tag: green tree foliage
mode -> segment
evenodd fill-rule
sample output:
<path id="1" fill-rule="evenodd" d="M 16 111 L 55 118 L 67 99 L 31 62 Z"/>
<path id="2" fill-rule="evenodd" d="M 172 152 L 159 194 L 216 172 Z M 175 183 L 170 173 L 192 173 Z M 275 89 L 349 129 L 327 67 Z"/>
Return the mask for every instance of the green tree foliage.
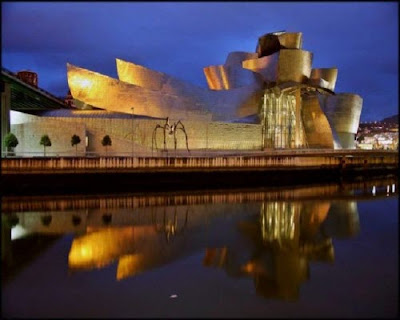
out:
<path id="1" fill-rule="evenodd" d="M 76 156 L 77 154 L 77 146 L 81 141 L 81 140 L 79 136 L 74 134 L 71 138 L 71 145 L 76 147 Z"/>
<path id="2" fill-rule="evenodd" d="M 107 147 L 112 145 L 112 141 L 109 135 L 105 135 L 102 140 L 101 142 L 104 147 L 106 147 L 106 154 L 108 150 Z"/>
<path id="3" fill-rule="evenodd" d="M 15 148 L 19 143 L 18 139 L 17 138 L 14 134 L 10 132 L 10 133 L 7 134 L 4 139 L 4 143 L 7 149 L 7 152 L 13 152 L 13 148 Z"/>
<path id="4" fill-rule="evenodd" d="M 46 147 L 50 147 L 52 145 L 51 142 L 51 141 L 48 135 L 46 134 L 42 136 L 40 140 L 40 145 L 43 145 L 44 149 L 44 156 L 46 156 Z"/>

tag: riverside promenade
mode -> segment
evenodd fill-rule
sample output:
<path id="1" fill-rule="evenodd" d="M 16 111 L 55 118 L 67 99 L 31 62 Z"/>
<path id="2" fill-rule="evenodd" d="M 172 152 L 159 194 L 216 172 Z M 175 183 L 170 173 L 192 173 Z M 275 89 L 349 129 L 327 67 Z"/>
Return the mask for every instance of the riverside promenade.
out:
<path id="1" fill-rule="evenodd" d="M 16 190 L 48 187 L 51 188 L 72 186 L 77 189 L 83 188 L 84 190 L 107 186 L 116 190 L 122 186 L 141 188 L 172 188 L 195 186 L 203 188 L 211 187 L 255 185 L 295 180 L 299 182 L 314 179 L 332 180 L 342 176 L 369 175 L 376 173 L 397 173 L 398 167 L 398 151 L 352 150 L 294 150 L 286 151 L 280 150 L 276 151 L 228 153 L 216 152 L 212 154 L 204 155 L 199 153 L 165 154 L 161 156 L 111 156 L 85 157 L 19 157 L 3 158 L 1 163 L 2 177 L 2 191 Z"/>

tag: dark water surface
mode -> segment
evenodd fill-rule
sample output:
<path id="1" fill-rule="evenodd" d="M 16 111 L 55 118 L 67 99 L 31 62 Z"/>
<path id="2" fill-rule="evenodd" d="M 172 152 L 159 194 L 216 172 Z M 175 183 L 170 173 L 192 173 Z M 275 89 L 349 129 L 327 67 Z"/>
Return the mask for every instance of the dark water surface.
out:
<path id="1" fill-rule="evenodd" d="M 398 314 L 398 178 L 387 178 L 354 183 L 317 185 L 282 188 L 205 191 L 177 193 L 56 196 L 6 197 L 2 198 L 2 317 L 55 318 L 105 317 L 109 318 L 180 317 L 244 318 L 295 317 L 395 318 Z"/>

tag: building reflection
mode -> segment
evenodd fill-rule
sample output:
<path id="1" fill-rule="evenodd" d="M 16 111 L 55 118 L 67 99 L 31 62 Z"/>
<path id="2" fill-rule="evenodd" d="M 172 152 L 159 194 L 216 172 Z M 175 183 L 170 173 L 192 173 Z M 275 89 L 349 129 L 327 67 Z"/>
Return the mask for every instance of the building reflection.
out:
<path id="1" fill-rule="evenodd" d="M 298 300 L 301 285 L 311 278 L 310 263 L 335 263 L 334 240 L 355 237 L 361 231 L 355 194 L 363 199 L 372 196 L 369 185 L 365 188 L 365 195 L 347 190 L 321 187 L 319 199 L 310 198 L 310 189 L 281 191 L 273 196 L 265 195 L 263 201 L 243 201 L 243 197 L 215 197 L 215 202 L 208 202 L 207 196 L 193 202 L 191 196 L 174 198 L 163 196 L 145 206 L 118 207 L 118 203 L 135 203 L 132 199 L 117 201 L 111 206 L 58 210 L 2 213 L 2 263 L 10 260 L 13 242 L 20 236 L 36 234 L 51 237 L 74 233 L 68 256 L 68 268 L 72 273 L 103 268 L 114 263 L 118 264 L 115 278 L 119 281 L 167 264 L 198 252 L 205 252 L 201 263 L 206 267 L 214 267 L 224 271 L 232 278 L 245 277 L 253 278 L 256 294 L 271 299 Z M 377 191 L 386 197 L 387 187 L 377 187 Z M 229 199 L 223 203 L 217 199 Z"/>
<path id="2" fill-rule="evenodd" d="M 186 237 L 178 237 L 186 230 L 189 210 L 188 206 L 182 207 L 176 207 L 163 207 L 156 210 L 147 210 L 147 215 L 142 217 L 147 217 L 147 221 L 143 220 L 134 225 L 122 227 L 96 226 L 87 226 L 87 233 L 77 237 L 73 240 L 68 259 L 68 266 L 71 271 L 89 270 L 95 268 L 102 268 L 118 260 L 117 274 L 116 279 L 120 280 L 125 278 L 167 263 L 190 251 L 191 247 L 184 248 Z M 198 223 L 190 225 L 192 229 L 199 228 Z"/>
<path id="3" fill-rule="evenodd" d="M 310 262 L 334 263 L 334 256 L 333 237 L 352 237 L 357 235 L 359 231 L 359 219 L 356 201 L 286 202 L 274 202 L 262 203 L 259 218 L 240 222 L 238 230 L 245 240 L 251 240 L 247 247 L 251 252 L 248 259 L 244 259 L 235 247 L 229 246 L 221 248 L 207 248 L 203 262 L 205 266 L 222 268 L 232 277 L 253 277 L 256 293 L 265 297 L 296 301 L 299 297 L 300 285 L 310 278 Z"/>

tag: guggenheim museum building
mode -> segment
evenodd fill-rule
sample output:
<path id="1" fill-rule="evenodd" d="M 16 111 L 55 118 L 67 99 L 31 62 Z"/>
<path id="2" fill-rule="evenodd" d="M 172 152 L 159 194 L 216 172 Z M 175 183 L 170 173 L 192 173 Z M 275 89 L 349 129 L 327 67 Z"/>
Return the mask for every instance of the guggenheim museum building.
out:
<path id="1" fill-rule="evenodd" d="M 132 62 L 116 59 L 118 79 L 67 63 L 67 76 L 72 108 L 31 84 L 21 81 L 12 73 L 2 70 L 2 101 L 9 109 L 6 130 L 13 132 L 20 142 L 15 149 L 16 153 L 35 153 L 44 150 L 39 141 L 42 134 L 48 134 L 52 142 L 47 151 L 58 154 L 103 154 L 105 150 L 101 143 L 103 137 L 108 134 L 113 142 L 107 152 L 116 154 L 160 152 L 170 150 L 264 150 L 312 148 L 319 149 L 353 149 L 362 109 L 362 99 L 358 94 L 334 92 L 339 70 L 335 67 L 313 68 L 313 53 L 302 49 L 302 32 L 282 32 L 266 33 L 257 40 L 255 52 L 230 52 L 223 64 L 206 66 L 202 68 L 209 88 L 200 87 Z M 47 99 L 47 107 L 21 107 L 20 100 L 24 98 L 20 91 L 32 100 Z M 71 146 L 71 137 L 75 133 L 83 140 L 78 146 Z"/>

